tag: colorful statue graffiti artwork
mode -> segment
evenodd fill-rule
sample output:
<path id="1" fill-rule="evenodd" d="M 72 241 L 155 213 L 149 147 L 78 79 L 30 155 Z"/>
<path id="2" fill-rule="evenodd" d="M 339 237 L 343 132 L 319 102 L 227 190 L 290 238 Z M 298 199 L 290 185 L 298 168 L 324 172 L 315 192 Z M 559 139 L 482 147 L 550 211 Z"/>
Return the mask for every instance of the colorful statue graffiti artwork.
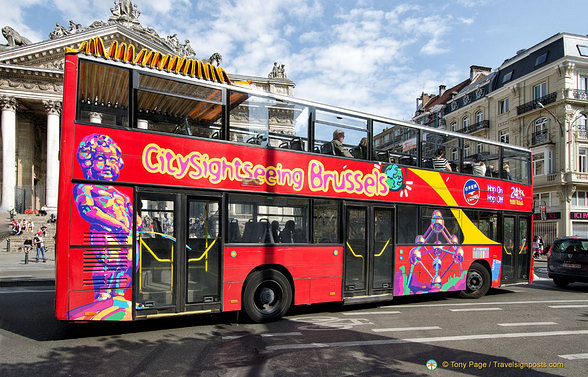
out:
<path id="1" fill-rule="evenodd" d="M 409 256 L 410 270 L 405 276 L 403 268 L 397 271 L 396 282 L 396 288 L 408 289 L 412 293 L 420 293 L 446 291 L 450 288 L 465 286 L 465 278 L 468 272 L 463 270 L 462 265 L 464 258 L 464 250 L 459 244 L 458 236 L 450 234 L 446 227 L 441 211 L 437 210 L 432 213 L 431 223 L 423 235 L 417 235 L 415 242 L 418 246 L 412 248 Z M 458 267 L 459 273 L 454 276 L 447 276 L 454 266 Z M 398 295 L 405 292 L 397 292 Z M 419 270 L 418 274 L 414 273 Z"/>
<path id="2" fill-rule="evenodd" d="M 131 276 L 131 250 L 132 222 L 132 201 L 127 195 L 116 188 L 107 184 L 76 184 L 73 189 L 74 200 L 80 216 L 89 223 L 89 239 L 92 246 L 104 246 L 93 249 L 96 263 L 92 271 L 92 278 L 94 289 L 94 301 L 72 310 L 68 313 L 70 319 L 91 319 L 114 320 L 131 319 L 131 300 L 130 296 Z M 77 158 L 86 179 L 113 182 L 117 180 L 124 165 L 120 148 L 109 136 L 98 134 L 90 134 L 83 138 L 78 148 Z"/>

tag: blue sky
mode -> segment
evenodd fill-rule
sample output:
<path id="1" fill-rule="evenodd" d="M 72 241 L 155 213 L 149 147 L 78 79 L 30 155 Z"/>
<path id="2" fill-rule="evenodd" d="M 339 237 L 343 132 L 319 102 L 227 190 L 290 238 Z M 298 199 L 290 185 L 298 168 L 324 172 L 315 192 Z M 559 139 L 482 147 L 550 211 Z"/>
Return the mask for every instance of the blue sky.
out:
<path id="1" fill-rule="evenodd" d="M 570 0 L 563 2 L 548 0 L 525 1 L 521 0 L 390 1 L 280 0 L 201 1 L 189 0 L 135 0 L 135 4 L 141 12 L 140 21 L 143 26 L 153 27 L 162 37 L 176 33 L 181 41 L 189 39 L 199 59 L 206 58 L 218 51 L 223 57 L 222 65 L 228 72 L 246 75 L 267 76 L 275 61 L 286 66 L 286 74 L 296 83 L 295 96 L 320 102 L 404 120 L 409 119 L 415 111 L 415 100 L 421 92 L 436 93 L 440 84 L 452 86 L 468 77 L 471 64 L 496 68 L 520 49 L 529 47 L 559 32 L 587 34 L 586 19 L 588 4 L 587 0 Z M 9 25 L 34 42 L 46 39 L 57 23 L 67 25 L 72 20 L 86 27 L 95 20 L 108 20 L 113 0 L 0 0 L 0 26 Z"/>

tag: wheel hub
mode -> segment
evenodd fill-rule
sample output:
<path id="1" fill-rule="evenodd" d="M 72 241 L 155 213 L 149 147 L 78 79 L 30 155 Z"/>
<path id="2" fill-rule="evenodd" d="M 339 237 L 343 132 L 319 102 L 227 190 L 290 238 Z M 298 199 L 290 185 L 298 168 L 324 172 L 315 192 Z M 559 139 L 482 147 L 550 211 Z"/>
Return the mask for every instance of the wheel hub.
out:
<path id="1" fill-rule="evenodd" d="M 265 287 L 260 291 L 259 296 L 260 301 L 262 305 L 267 305 L 272 303 L 275 299 L 275 292 L 271 289 L 267 287 Z"/>
<path id="2" fill-rule="evenodd" d="M 471 291 L 475 291 L 481 288 L 483 280 L 482 276 L 476 271 L 472 271 L 474 272 L 471 272 L 468 278 L 468 287 Z"/>

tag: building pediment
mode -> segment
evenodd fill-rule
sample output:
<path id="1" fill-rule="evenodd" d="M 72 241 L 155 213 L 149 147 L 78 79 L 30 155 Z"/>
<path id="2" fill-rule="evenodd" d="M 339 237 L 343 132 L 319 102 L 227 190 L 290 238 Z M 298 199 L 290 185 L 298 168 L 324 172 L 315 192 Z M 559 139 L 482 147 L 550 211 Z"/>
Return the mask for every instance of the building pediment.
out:
<path id="1" fill-rule="evenodd" d="M 71 35 L 67 35 L 57 39 L 51 39 L 36 43 L 0 52 L 0 63 L 20 66 L 46 68 L 63 70 L 65 52 L 66 48 L 76 48 L 84 41 L 97 37 L 101 37 L 106 47 L 108 47 L 114 39 L 121 43 L 133 44 L 139 50 L 144 48 L 150 50 L 156 50 L 165 53 L 175 54 L 171 49 L 124 26 L 116 24 L 91 28 Z"/>
<path id="2" fill-rule="evenodd" d="M 110 10 L 112 14 L 107 21 L 95 21 L 87 27 L 70 20 L 68 28 L 57 23 L 55 29 L 49 35 L 49 39 L 38 43 L 33 43 L 13 29 L 6 25 L 2 30 L 3 34 L 9 44 L 0 45 L 0 63 L 14 65 L 62 70 L 65 52 L 65 48 L 76 48 L 84 41 L 100 37 L 107 48 L 113 39 L 120 43 L 133 44 L 138 51 L 144 48 L 182 57 L 196 58 L 195 53 L 188 40 L 181 42 L 176 34 L 161 37 L 153 28 L 142 26 L 139 20 L 140 12 L 130 0 L 118 0 Z M 219 66 L 222 57 L 216 52 L 210 59 L 203 59 Z"/>

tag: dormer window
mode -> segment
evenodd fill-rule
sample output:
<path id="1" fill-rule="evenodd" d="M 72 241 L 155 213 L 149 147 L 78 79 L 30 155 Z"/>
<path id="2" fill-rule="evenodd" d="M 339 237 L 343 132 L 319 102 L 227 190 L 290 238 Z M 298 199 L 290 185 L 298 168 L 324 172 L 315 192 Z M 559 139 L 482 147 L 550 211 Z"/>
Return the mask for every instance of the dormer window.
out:
<path id="1" fill-rule="evenodd" d="M 535 66 L 541 65 L 541 64 L 545 63 L 545 62 L 547 58 L 548 53 L 546 52 L 537 57 L 535 61 Z"/>
<path id="2" fill-rule="evenodd" d="M 512 79 L 513 71 L 514 70 L 512 70 L 508 72 L 503 76 L 502 83 L 504 83 L 510 81 Z"/>

